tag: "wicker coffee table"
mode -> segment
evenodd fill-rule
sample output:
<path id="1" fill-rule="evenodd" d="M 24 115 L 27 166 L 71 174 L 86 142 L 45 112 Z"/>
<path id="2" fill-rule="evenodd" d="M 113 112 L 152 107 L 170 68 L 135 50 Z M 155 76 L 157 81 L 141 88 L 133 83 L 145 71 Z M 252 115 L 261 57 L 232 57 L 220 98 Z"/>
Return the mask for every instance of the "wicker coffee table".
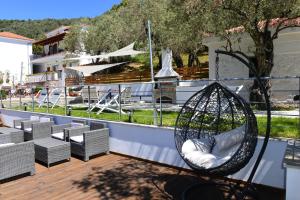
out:
<path id="1" fill-rule="evenodd" d="M 51 138 L 41 138 L 43 139 L 38 139 L 34 140 L 35 152 L 35 159 L 42 162 L 46 164 L 49 169 L 50 164 L 65 160 L 70 160 L 71 156 L 70 143 L 55 139 Z"/>

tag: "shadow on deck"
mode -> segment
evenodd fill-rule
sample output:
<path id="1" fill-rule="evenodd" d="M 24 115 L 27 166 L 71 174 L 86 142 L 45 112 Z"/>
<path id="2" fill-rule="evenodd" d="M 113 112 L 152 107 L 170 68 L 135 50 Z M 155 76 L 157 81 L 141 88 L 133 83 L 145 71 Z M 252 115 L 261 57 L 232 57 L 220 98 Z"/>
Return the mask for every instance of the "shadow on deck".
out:
<path id="1" fill-rule="evenodd" d="M 130 199 L 180 199 L 181 194 L 187 186 L 199 182 L 200 179 L 195 176 L 191 173 L 185 171 L 181 172 L 177 169 L 172 168 L 114 154 L 111 154 L 98 157 L 86 162 L 74 158 L 69 162 L 56 165 L 48 169 L 40 164 L 36 164 L 37 172 L 35 176 L 24 177 L 19 179 L 6 181 L 0 185 L 0 199 L 42 199 L 67 199 L 77 200 L 82 199 L 105 199 L 109 200 Z M 284 191 L 263 186 L 258 186 L 260 199 L 284 199 Z M 194 195 L 193 199 L 200 199 L 199 193 Z M 203 195 L 201 199 L 212 199 L 210 198 L 203 198 Z"/>

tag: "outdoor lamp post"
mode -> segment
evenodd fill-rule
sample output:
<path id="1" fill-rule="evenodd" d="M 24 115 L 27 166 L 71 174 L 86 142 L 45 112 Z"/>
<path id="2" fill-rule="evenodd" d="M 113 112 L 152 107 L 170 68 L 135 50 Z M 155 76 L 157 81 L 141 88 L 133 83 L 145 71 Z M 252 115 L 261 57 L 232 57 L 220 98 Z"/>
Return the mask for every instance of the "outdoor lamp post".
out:
<path id="1" fill-rule="evenodd" d="M 67 106 L 67 116 L 71 116 L 72 108 L 71 106 Z"/>
<path id="2" fill-rule="evenodd" d="M 27 111 L 27 108 L 28 104 L 27 103 L 23 103 L 24 109 L 24 111 Z"/>
<path id="3" fill-rule="evenodd" d="M 153 55 L 152 46 L 151 29 L 151 22 L 149 18 L 147 21 L 147 27 L 148 41 L 149 51 L 150 63 L 151 75 L 152 93 L 153 112 L 153 121 L 154 125 L 157 125 L 157 113 L 155 103 L 155 96 L 154 92 L 155 86 L 154 74 L 153 65 Z M 142 9 L 143 1 L 143 0 L 141 0 L 141 7 Z"/>

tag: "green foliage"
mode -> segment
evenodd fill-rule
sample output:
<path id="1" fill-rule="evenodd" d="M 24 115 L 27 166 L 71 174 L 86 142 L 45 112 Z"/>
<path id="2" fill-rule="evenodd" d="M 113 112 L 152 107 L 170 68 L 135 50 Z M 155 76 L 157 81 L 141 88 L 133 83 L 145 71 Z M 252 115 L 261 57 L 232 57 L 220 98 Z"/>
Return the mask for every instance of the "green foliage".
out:
<path id="1" fill-rule="evenodd" d="M 6 31 L 11 32 L 22 35 L 34 39 L 41 39 L 45 37 L 44 35 L 45 33 L 53 30 L 61 26 L 65 26 L 72 25 L 79 23 L 81 21 L 86 20 L 91 21 L 91 19 L 85 18 L 75 18 L 73 19 L 55 19 L 33 20 L 0 20 L 0 31 Z"/>
<path id="2" fill-rule="evenodd" d="M 2 99 L 2 100 L 7 98 L 8 92 L 7 92 L 3 90 L 2 89 L 0 93 L 2 93 L 0 95 Z"/>
<path id="3" fill-rule="evenodd" d="M 69 52 L 73 52 L 77 53 L 84 51 L 84 49 L 82 45 L 81 44 L 84 36 L 86 32 L 84 30 L 84 26 L 78 25 L 74 25 L 62 42 L 61 44 L 61 48 L 62 48 Z"/>

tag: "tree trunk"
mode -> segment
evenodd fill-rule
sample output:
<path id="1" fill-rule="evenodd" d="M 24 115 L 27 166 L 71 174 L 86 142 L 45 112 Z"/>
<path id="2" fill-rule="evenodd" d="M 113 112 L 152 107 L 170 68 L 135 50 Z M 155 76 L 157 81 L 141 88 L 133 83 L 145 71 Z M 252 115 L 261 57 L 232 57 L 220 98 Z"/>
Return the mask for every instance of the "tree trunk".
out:
<path id="1" fill-rule="evenodd" d="M 188 67 L 190 67 L 199 66 L 200 64 L 200 62 L 198 58 L 197 53 L 193 52 L 189 54 L 188 63 Z"/>
<path id="2" fill-rule="evenodd" d="M 273 40 L 271 37 L 271 32 L 269 31 L 265 31 L 267 32 L 262 33 L 254 40 L 256 47 L 255 55 L 256 57 L 257 64 L 255 67 L 257 71 L 259 77 L 269 77 L 271 73 L 273 67 L 274 53 L 274 49 Z M 264 99 L 263 94 L 259 86 L 257 81 L 255 79 L 254 83 L 251 88 L 250 99 L 250 100 L 256 104 L 257 104 L 258 109 L 265 109 L 264 105 Z M 269 97 L 270 97 L 271 81 L 269 80 L 264 80 L 263 78 L 262 83 L 263 87 L 265 88 Z"/>
<path id="3" fill-rule="evenodd" d="M 190 53 L 188 57 L 188 67 L 192 67 L 193 66 L 194 58 L 194 54 L 192 53 Z"/>
<path id="4" fill-rule="evenodd" d="M 157 56 L 159 60 L 159 62 L 157 68 L 160 69 L 162 68 L 162 55 L 158 52 L 157 51 Z"/>
<path id="5" fill-rule="evenodd" d="M 174 52 L 173 54 L 173 58 L 175 63 L 177 67 L 177 68 L 181 68 L 185 65 L 183 65 L 183 61 L 181 56 L 180 53 Z"/>

